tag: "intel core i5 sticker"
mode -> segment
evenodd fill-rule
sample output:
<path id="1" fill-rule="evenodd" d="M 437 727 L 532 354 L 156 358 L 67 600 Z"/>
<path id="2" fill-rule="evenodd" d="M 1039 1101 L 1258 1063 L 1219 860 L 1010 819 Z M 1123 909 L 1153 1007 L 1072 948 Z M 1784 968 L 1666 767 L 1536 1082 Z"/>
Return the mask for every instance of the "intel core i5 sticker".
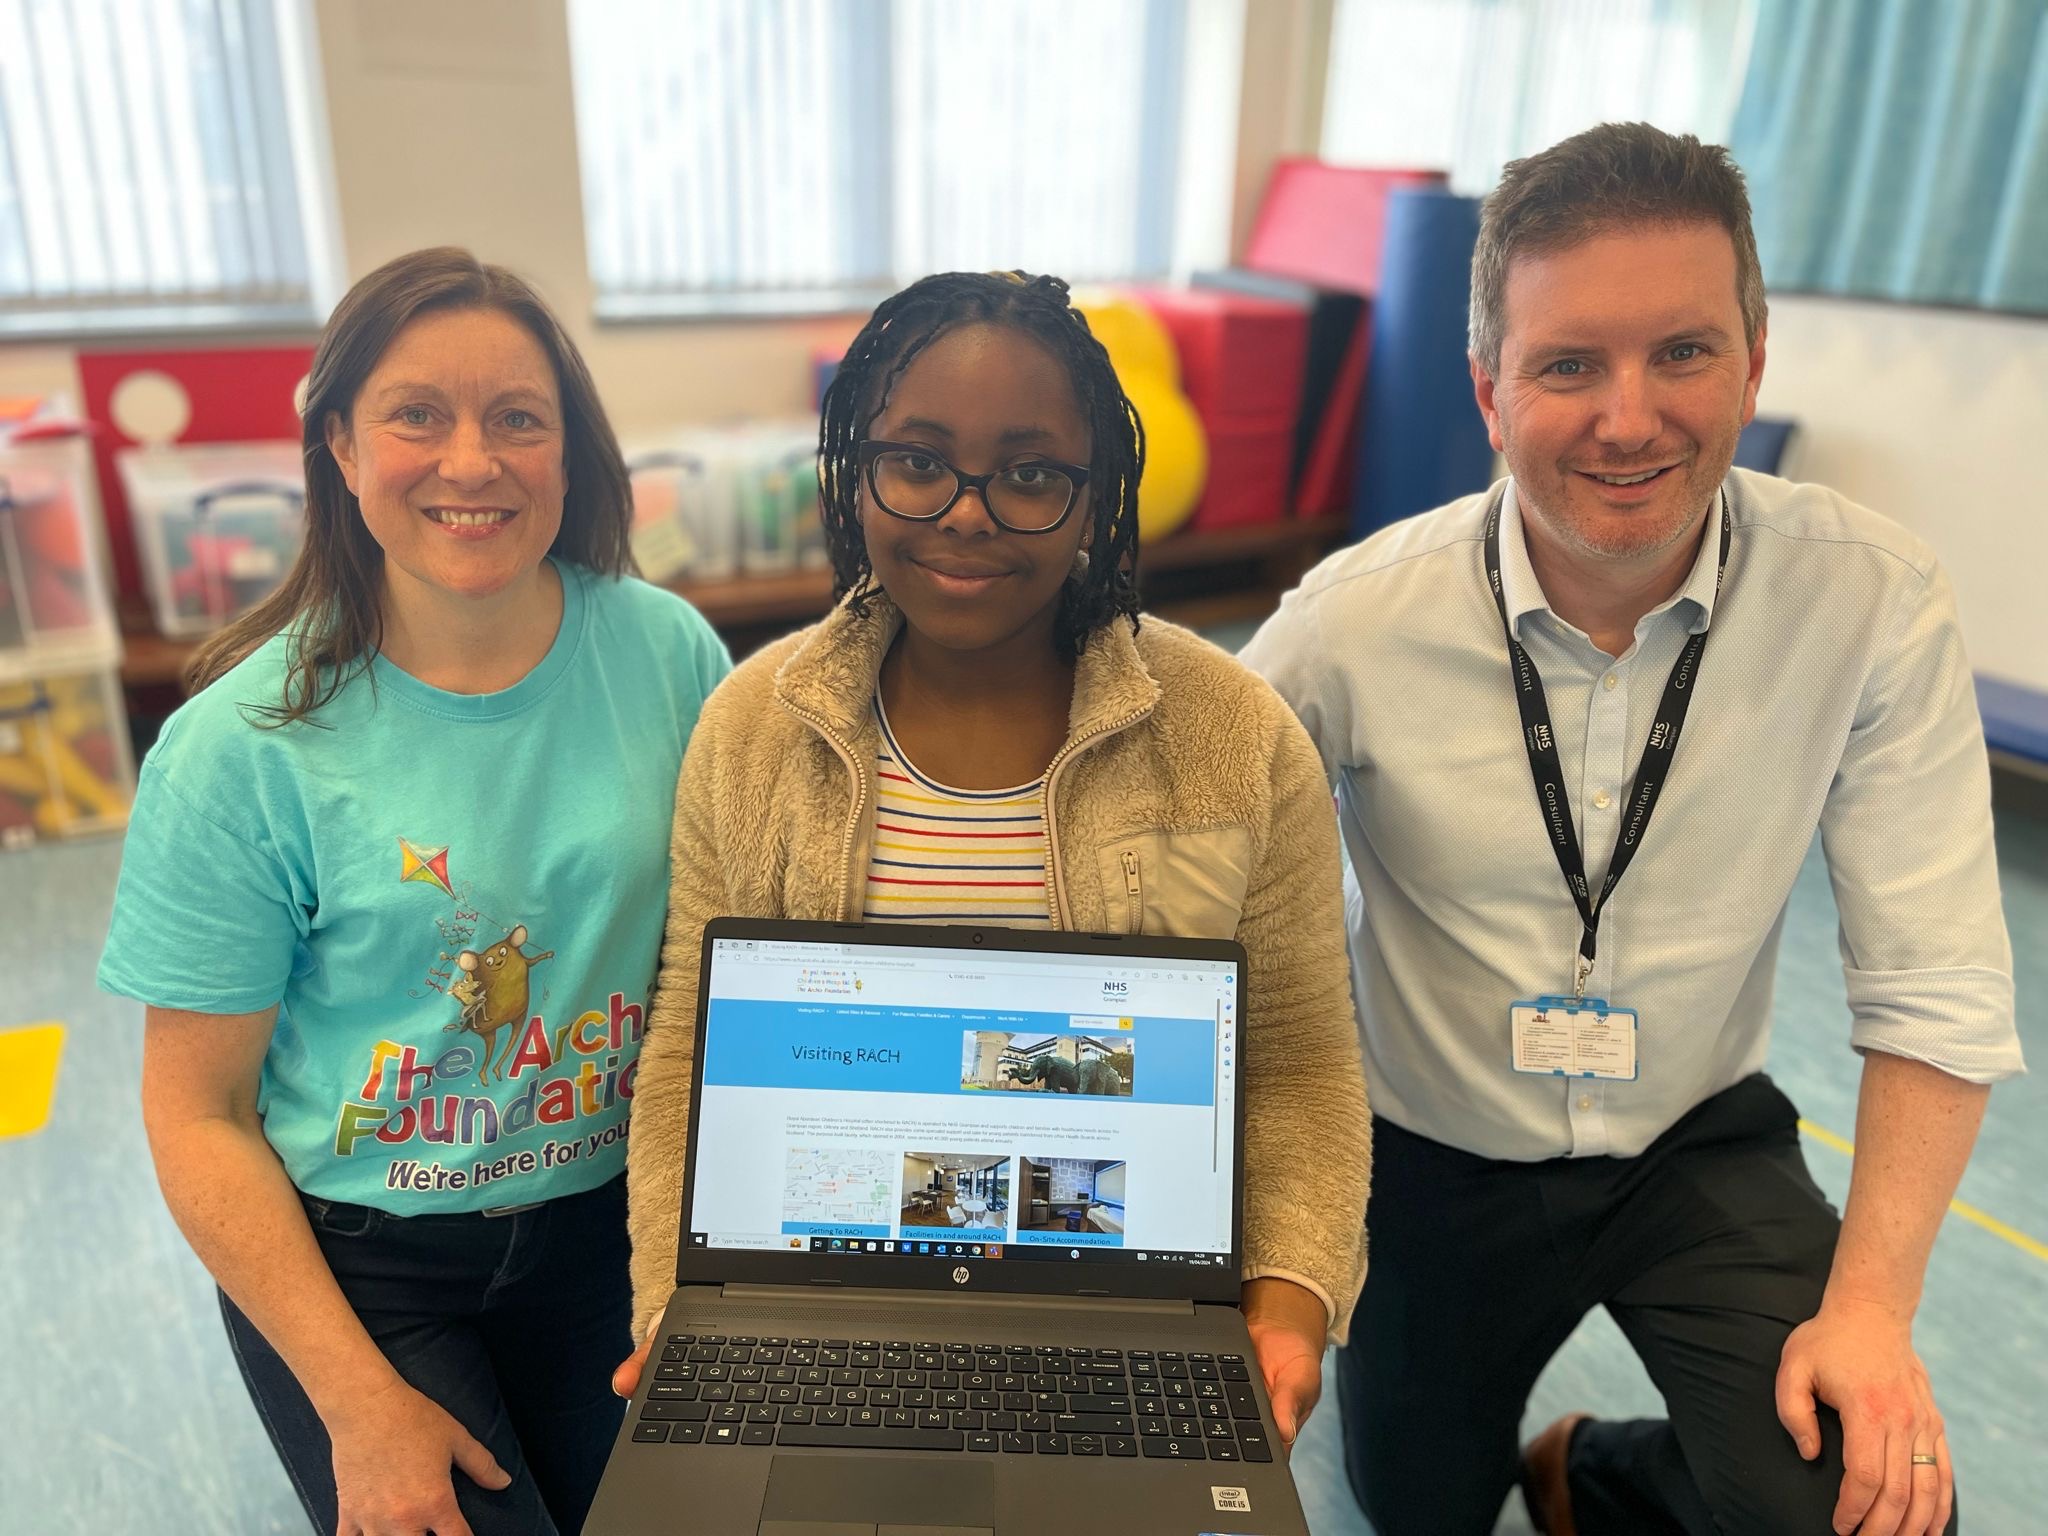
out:
<path id="1" fill-rule="evenodd" d="M 1247 1490 L 1243 1487 L 1221 1486 L 1212 1485 L 1212 1494 L 1215 1510 L 1236 1513 L 1249 1513 L 1251 1508 Z"/>

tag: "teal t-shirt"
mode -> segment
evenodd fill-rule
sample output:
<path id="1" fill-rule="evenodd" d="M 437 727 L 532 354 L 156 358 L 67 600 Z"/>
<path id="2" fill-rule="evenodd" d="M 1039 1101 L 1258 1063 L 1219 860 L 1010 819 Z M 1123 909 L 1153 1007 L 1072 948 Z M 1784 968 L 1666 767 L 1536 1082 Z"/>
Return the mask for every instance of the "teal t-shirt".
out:
<path id="1" fill-rule="evenodd" d="M 267 1137 L 302 1192 L 403 1214 L 492 1208 L 576 1193 L 607 1181 L 622 1170 L 632 1083 L 665 921 L 672 807 L 683 748 L 706 696 L 731 667 L 723 645 L 698 613 L 668 591 L 558 563 L 564 602 L 560 632 L 542 662 L 510 689 L 468 696 L 432 688 L 380 658 L 310 719 L 272 730 L 252 725 L 244 706 L 280 700 L 287 641 L 275 638 L 175 713 L 142 767 L 99 985 L 159 1007 L 220 1014 L 280 1007 L 258 1098 Z"/>

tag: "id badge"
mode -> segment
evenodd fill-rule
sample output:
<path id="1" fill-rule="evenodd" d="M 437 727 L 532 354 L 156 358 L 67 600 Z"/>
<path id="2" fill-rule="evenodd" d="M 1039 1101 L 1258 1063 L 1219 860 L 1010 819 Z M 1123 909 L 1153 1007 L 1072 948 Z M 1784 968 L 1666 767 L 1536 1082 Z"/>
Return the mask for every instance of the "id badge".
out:
<path id="1" fill-rule="evenodd" d="M 1605 999 L 1549 996 L 1513 1003 L 1510 1010 L 1513 1070 L 1520 1073 L 1627 1081 L 1638 1079 L 1637 1039 L 1639 1020 L 1636 1010 L 1612 1007 Z"/>

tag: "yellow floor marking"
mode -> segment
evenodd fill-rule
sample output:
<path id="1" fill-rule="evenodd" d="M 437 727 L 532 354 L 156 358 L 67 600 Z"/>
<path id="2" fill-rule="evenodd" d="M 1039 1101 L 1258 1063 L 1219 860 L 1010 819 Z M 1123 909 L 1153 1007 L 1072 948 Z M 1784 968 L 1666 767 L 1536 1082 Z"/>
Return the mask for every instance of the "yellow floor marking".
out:
<path id="1" fill-rule="evenodd" d="M 41 1129 L 49 1117 L 65 1031 L 62 1023 L 48 1022 L 0 1032 L 0 1138 L 32 1134 Z"/>
<path id="2" fill-rule="evenodd" d="M 1854 1151 L 1853 1142 L 1804 1118 L 1800 1118 L 1797 1125 L 1801 1131 L 1844 1155 L 1853 1156 Z"/>
<path id="3" fill-rule="evenodd" d="M 2048 1245 L 1961 1200 L 1951 1200 L 1949 1209 L 1952 1213 L 2011 1244 L 2021 1251 L 2048 1263 Z M 1853 1158 L 1854 1146 L 1850 1140 L 1803 1117 L 1797 1122 L 1801 1131 L 1825 1145 Z"/>

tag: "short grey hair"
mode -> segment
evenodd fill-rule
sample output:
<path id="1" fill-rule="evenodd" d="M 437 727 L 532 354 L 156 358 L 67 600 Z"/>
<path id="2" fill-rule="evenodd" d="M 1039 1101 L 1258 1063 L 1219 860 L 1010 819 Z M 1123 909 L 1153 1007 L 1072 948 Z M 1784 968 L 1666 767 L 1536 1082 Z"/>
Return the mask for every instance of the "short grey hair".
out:
<path id="1" fill-rule="evenodd" d="M 1509 267 L 1516 256 L 1564 249 L 1615 228 L 1713 223 L 1726 230 L 1734 246 L 1737 290 L 1747 344 L 1753 347 L 1766 322 L 1767 305 L 1743 175 L 1725 148 L 1639 122 L 1600 124 L 1533 155 L 1508 163 L 1496 188 L 1485 198 L 1473 257 L 1469 319 L 1469 350 L 1490 375 L 1498 372 L 1505 325 L 1505 290 Z"/>

